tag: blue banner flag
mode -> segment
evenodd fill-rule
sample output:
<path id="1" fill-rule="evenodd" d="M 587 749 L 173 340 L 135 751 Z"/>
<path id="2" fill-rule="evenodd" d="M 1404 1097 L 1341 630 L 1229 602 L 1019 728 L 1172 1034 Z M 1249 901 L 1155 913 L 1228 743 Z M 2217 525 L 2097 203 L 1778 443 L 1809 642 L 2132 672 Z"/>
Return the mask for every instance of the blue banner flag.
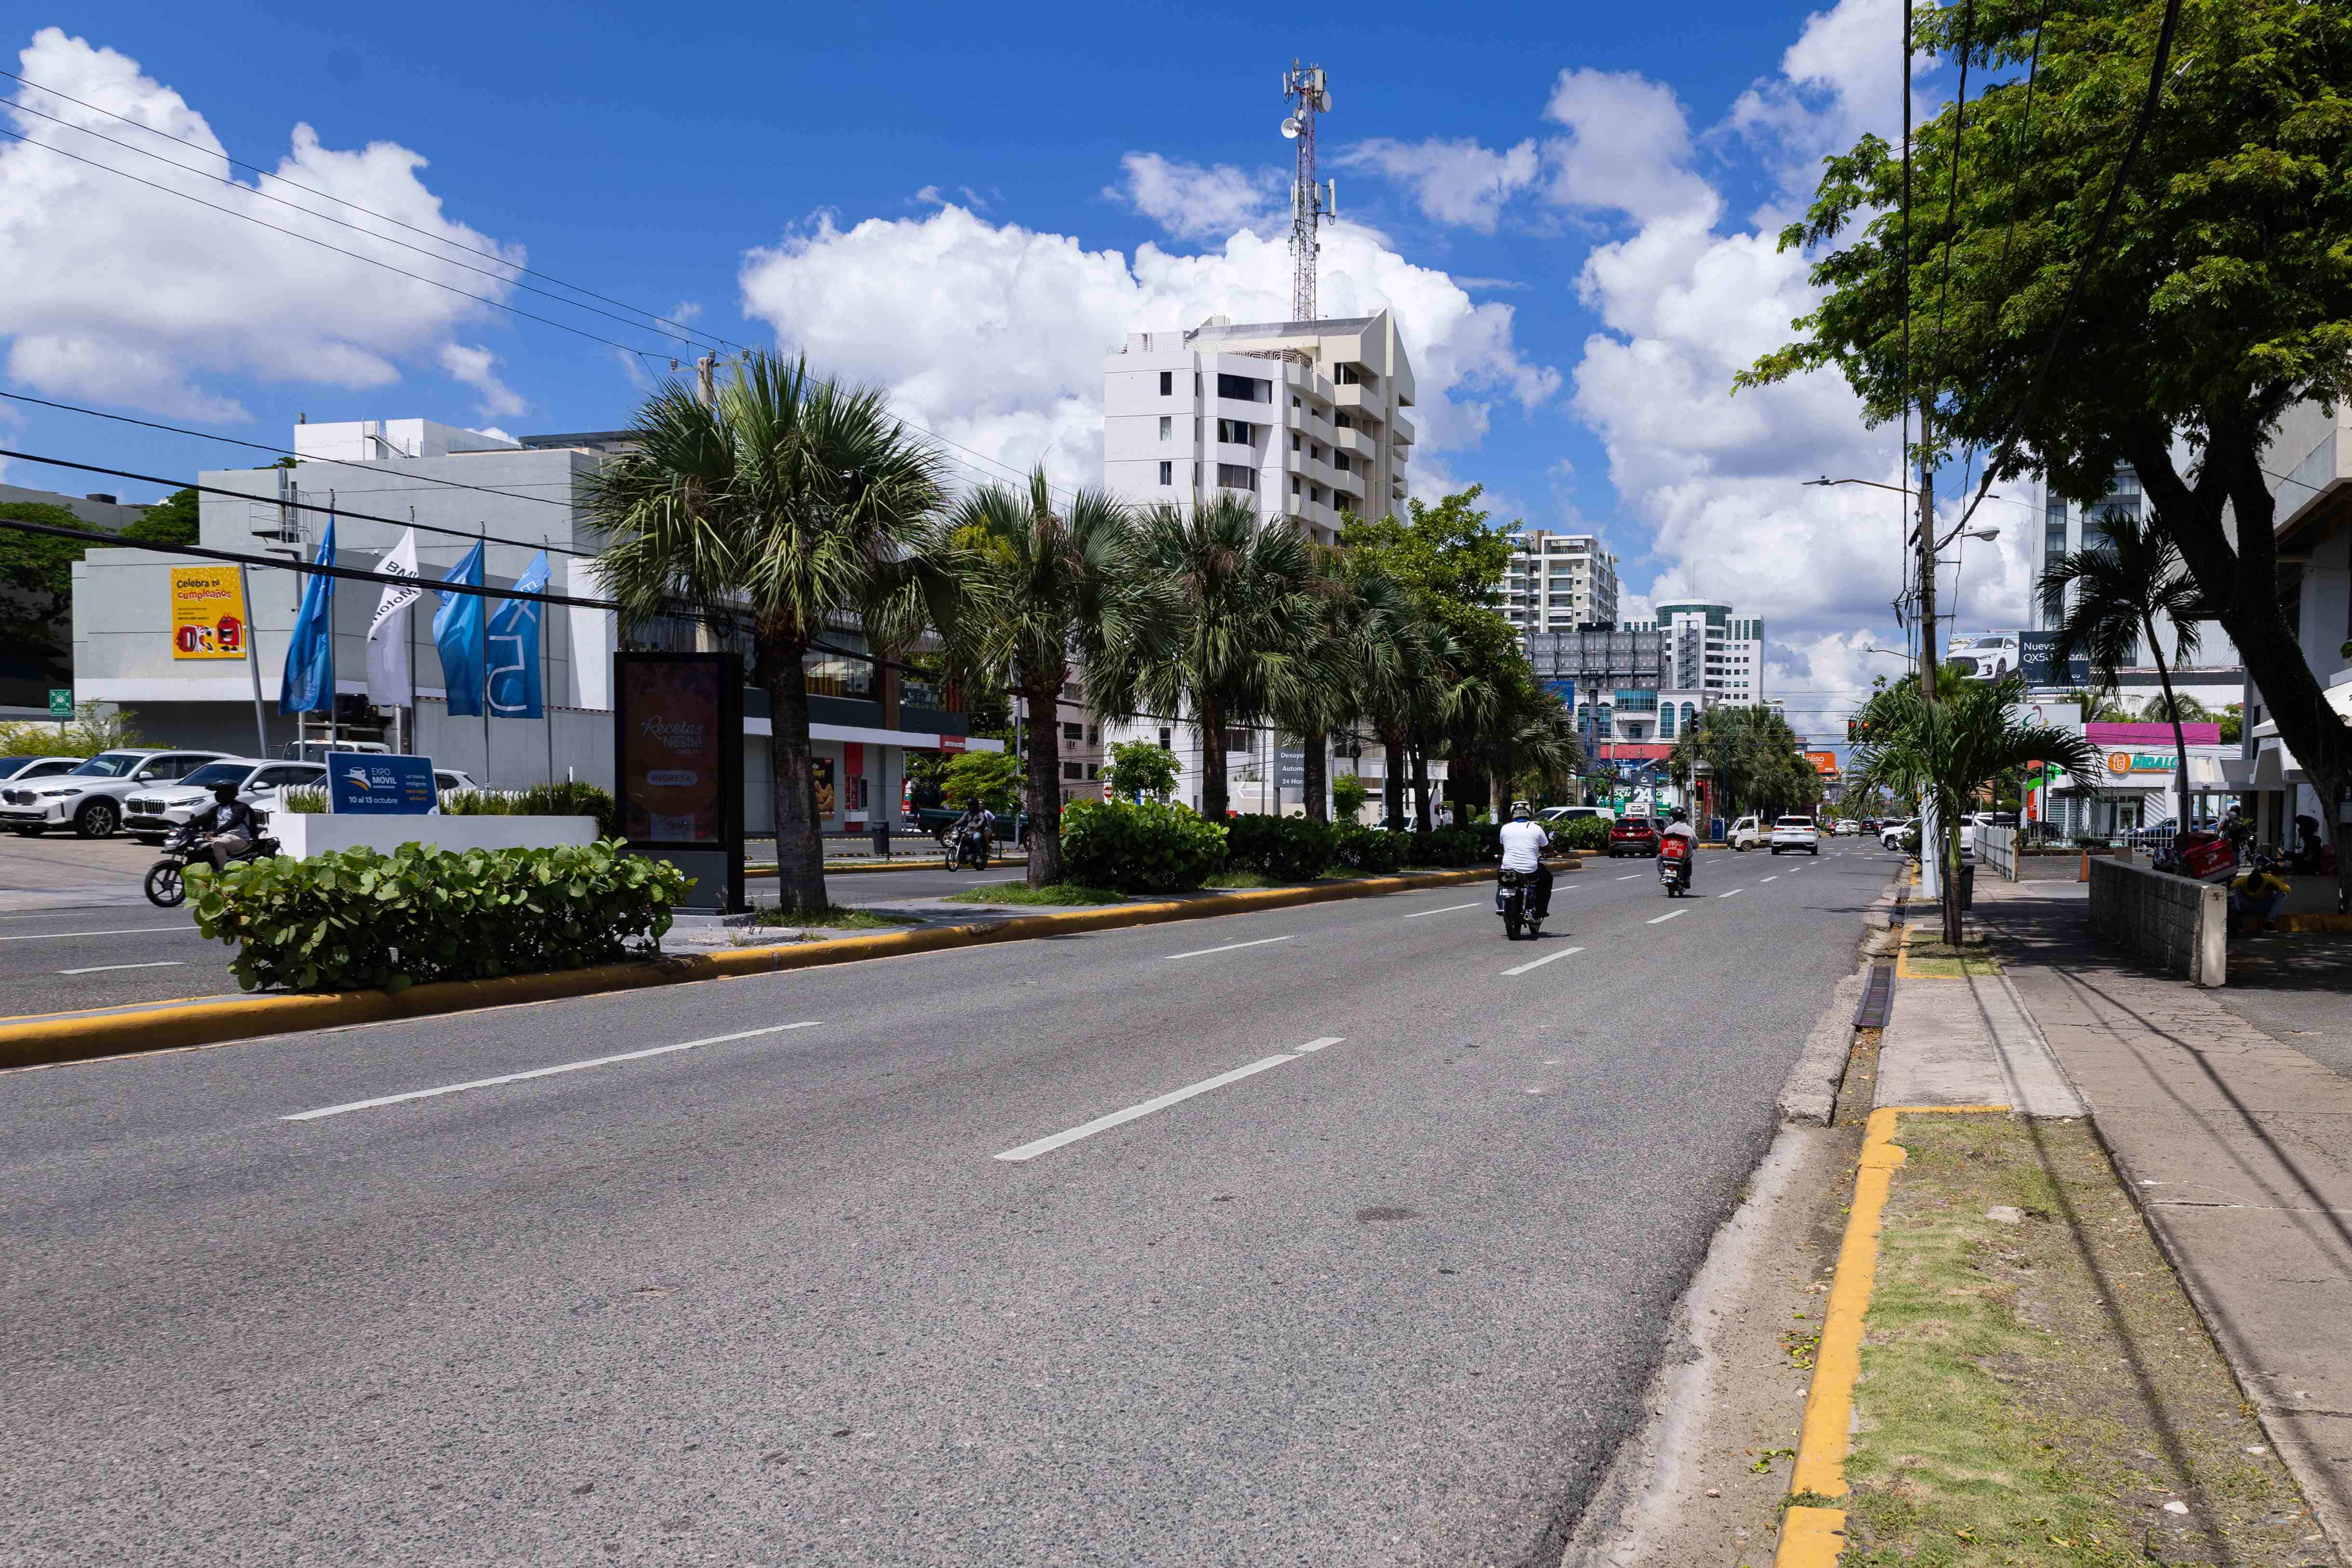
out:
<path id="1" fill-rule="evenodd" d="M 488 687 L 492 717 L 538 720 L 544 717 L 540 652 L 541 617 L 546 606 L 535 601 L 510 598 L 502 600 L 488 624 L 488 647 L 490 660 Z M 550 576 L 549 557 L 544 550 L 536 556 L 513 586 L 525 593 L 545 593 Z"/>
<path id="2" fill-rule="evenodd" d="M 483 595 L 435 591 L 441 605 L 434 618 L 433 635 L 442 665 L 447 714 L 451 716 L 477 716 L 482 714 L 485 686 L 485 617 Z M 447 584 L 483 584 L 483 546 L 478 543 L 442 581 Z"/>
<path id="3" fill-rule="evenodd" d="M 289 714 L 333 711 L 336 686 L 332 640 L 333 577 L 320 573 L 309 578 L 288 647 L 282 676 L 279 712 Z M 331 566 L 334 563 L 334 521 L 331 514 L 313 563 Z"/>

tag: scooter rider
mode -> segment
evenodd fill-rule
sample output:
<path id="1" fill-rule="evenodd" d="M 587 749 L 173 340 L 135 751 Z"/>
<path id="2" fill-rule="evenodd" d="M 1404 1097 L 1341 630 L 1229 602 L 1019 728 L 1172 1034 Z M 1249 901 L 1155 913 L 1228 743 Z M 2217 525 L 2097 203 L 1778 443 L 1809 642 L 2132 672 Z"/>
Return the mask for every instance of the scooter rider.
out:
<path id="1" fill-rule="evenodd" d="M 1522 799 L 1512 805 L 1512 820 L 1500 828 L 1502 868 L 1533 875 L 1532 921 L 1547 919 L 1553 883 L 1552 872 L 1543 862 L 1542 852 L 1550 843 L 1547 831 L 1533 820 L 1531 806 Z"/>
<path id="2" fill-rule="evenodd" d="M 256 829 L 253 810 L 238 798 L 236 785 L 225 782 L 214 787 L 215 805 L 193 820 L 190 826 L 208 838 L 206 849 L 217 871 L 224 870 L 230 860 L 250 849 Z"/>
<path id="3" fill-rule="evenodd" d="M 1664 840 L 1670 837 L 1684 839 L 1683 855 L 1686 886 L 1695 883 L 1696 836 L 1688 822 L 1686 808 L 1677 805 L 1671 809 L 1670 820 L 1660 835 L 1661 846 L 1660 858 L 1663 862 Z"/>
<path id="4" fill-rule="evenodd" d="M 969 836 L 979 835 L 984 846 L 992 839 L 994 816 L 978 795 L 968 797 L 965 810 L 953 826 L 954 841 L 961 846 Z"/>

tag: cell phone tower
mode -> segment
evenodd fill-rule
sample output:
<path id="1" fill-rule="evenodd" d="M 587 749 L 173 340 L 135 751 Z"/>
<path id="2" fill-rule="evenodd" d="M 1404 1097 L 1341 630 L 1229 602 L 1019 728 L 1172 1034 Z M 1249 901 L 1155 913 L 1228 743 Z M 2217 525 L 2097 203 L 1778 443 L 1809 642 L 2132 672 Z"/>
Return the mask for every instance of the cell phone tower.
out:
<path id="1" fill-rule="evenodd" d="M 1296 59 L 1283 78 L 1283 95 L 1292 101 L 1292 113 L 1280 124 L 1281 134 L 1297 142 L 1297 169 L 1293 190 L 1294 217 L 1291 242 L 1294 259 L 1293 321 L 1317 320 L 1317 280 L 1320 225 L 1336 217 L 1336 180 L 1327 188 L 1318 183 L 1316 163 L 1316 116 L 1330 110 L 1332 101 L 1325 71 L 1318 66 L 1303 66 Z"/>

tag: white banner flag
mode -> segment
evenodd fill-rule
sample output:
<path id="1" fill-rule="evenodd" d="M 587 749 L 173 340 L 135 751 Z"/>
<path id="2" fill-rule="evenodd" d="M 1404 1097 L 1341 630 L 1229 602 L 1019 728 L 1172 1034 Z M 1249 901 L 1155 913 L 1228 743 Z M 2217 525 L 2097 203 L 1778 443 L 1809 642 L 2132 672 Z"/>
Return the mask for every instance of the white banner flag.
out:
<path id="1" fill-rule="evenodd" d="M 415 535 L 412 528 L 377 564 L 376 571 L 410 579 L 408 583 L 385 584 L 371 627 L 366 652 L 370 701 L 381 708 L 407 707 L 412 696 L 406 616 L 424 591 L 415 582 L 418 573 Z"/>

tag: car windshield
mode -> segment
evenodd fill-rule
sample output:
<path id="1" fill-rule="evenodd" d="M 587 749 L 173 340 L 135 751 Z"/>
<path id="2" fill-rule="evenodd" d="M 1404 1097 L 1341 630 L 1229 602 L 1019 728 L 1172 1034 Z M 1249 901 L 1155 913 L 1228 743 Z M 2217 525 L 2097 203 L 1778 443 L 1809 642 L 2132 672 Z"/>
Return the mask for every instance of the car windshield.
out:
<path id="1" fill-rule="evenodd" d="M 127 776 L 144 758 L 143 753 L 110 752 L 96 754 L 72 771 L 78 776 L 114 777 Z"/>
<path id="2" fill-rule="evenodd" d="M 180 786 L 205 789 L 223 784 L 242 785 L 253 768 L 251 763 L 234 762 L 217 762 L 204 765 L 179 781 Z"/>
<path id="3" fill-rule="evenodd" d="M 1979 648 L 1998 649 L 2007 647 L 2007 639 L 1996 636 L 1979 639 L 1973 646 Z"/>

